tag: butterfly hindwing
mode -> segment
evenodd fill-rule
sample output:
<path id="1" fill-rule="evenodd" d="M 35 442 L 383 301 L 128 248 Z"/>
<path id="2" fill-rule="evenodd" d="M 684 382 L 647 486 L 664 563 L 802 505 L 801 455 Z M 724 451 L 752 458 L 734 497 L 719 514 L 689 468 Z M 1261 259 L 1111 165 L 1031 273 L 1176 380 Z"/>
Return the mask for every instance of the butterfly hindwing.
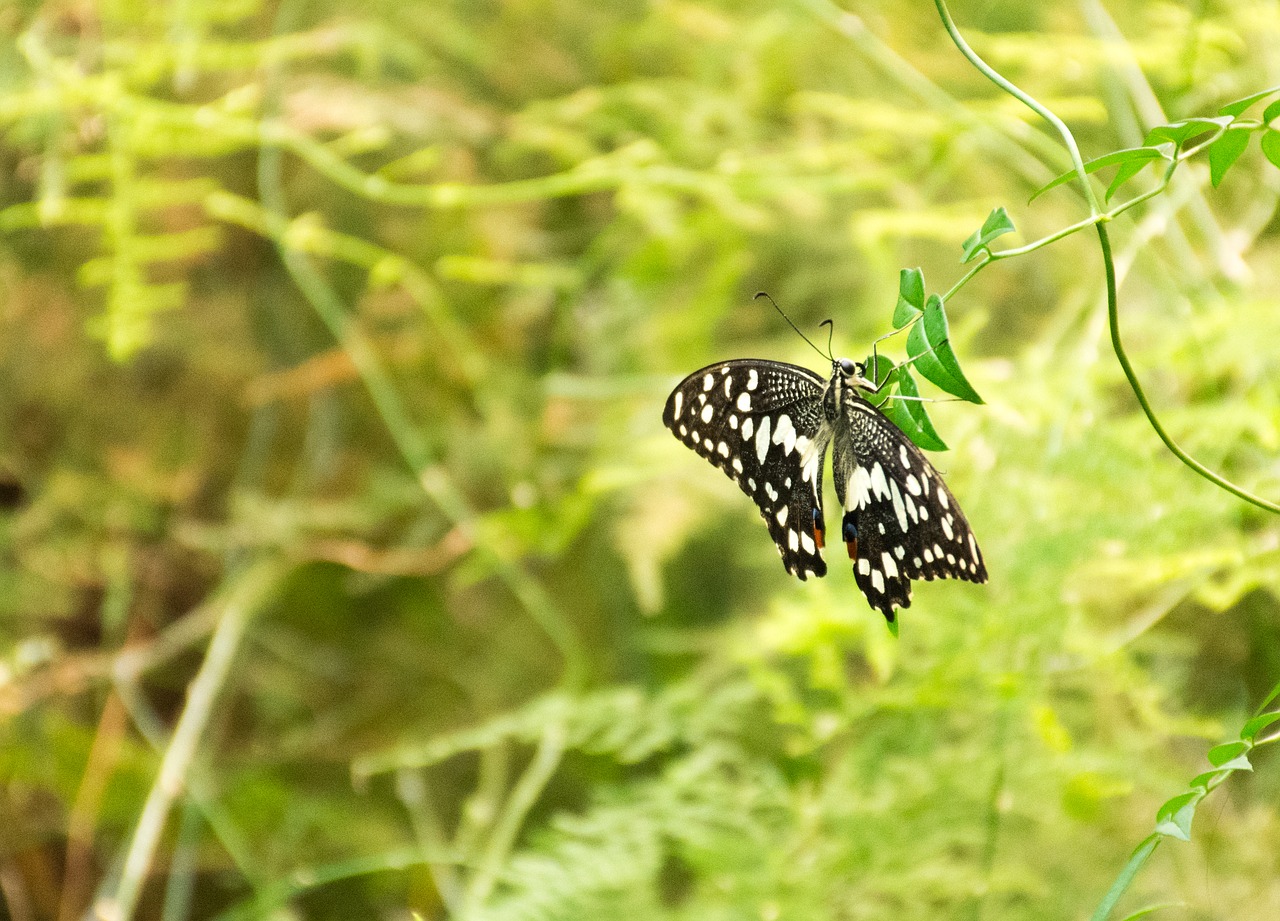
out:
<path id="1" fill-rule="evenodd" d="M 834 439 L 833 473 L 843 512 L 842 529 L 853 562 L 856 581 L 871 605 L 893 621 L 893 608 L 910 606 L 910 579 L 952 578 L 981 583 L 988 578 L 982 555 L 963 512 L 936 470 L 913 442 L 874 406 L 852 389 L 845 392 L 842 411 L 847 439 Z"/>
<path id="2" fill-rule="evenodd" d="M 825 530 L 822 512 L 821 483 L 825 443 L 816 443 L 822 424 L 821 402 L 826 381 L 806 368 L 774 361 L 746 359 L 715 364 L 689 375 L 673 391 L 664 407 L 663 422 L 679 440 L 726 473 L 757 504 L 787 570 L 804 579 L 810 574 L 825 575 L 826 565 L 821 552 Z"/>

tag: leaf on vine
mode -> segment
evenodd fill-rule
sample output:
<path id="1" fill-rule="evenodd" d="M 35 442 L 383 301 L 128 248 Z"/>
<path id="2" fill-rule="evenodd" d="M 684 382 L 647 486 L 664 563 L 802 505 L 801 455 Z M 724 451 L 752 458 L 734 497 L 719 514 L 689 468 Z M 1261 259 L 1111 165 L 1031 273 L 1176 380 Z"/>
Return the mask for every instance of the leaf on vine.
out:
<path id="1" fill-rule="evenodd" d="M 1121 187 L 1144 169 L 1150 161 L 1146 160 L 1136 160 L 1122 163 L 1105 192 L 1105 200 L 1109 202 L 1114 195 Z"/>
<path id="2" fill-rule="evenodd" d="M 901 328 L 923 313 L 925 301 L 923 272 L 920 268 L 900 270 L 899 294 L 892 321 L 895 328 Z"/>
<path id="3" fill-rule="evenodd" d="M 942 299 L 936 295 L 931 295 L 926 304 L 923 316 L 912 328 L 907 341 L 907 351 L 915 366 L 922 376 L 948 393 L 970 402 L 980 404 L 984 402 L 963 375 L 949 339 L 949 328 Z"/>
<path id="4" fill-rule="evenodd" d="M 1160 148 L 1152 146 L 1145 146 L 1115 151 L 1086 162 L 1084 166 L 1085 172 L 1090 174 L 1106 167 L 1131 162 L 1137 162 L 1145 166 L 1147 162 L 1159 159 L 1170 159 L 1169 154 Z M 1033 201 L 1042 194 L 1076 177 L 1076 172 L 1071 169 L 1035 191 L 1028 201 Z"/>
<path id="5" fill-rule="evenodd" d="M 1261 100 L 1280 91 L 1280 85 L 1250 95 L 1223 105 L 1218 111 L 1218 115 L 1235 117 L 1240 115 L 1251 106 Z"/>
<path id="6" fill-rule="evenodd" d="M 1251 719 L 1245 723 L 1240 734 L 1242 740 L 1253 741 L 1260 732 L 1274 723 L 1280 720 L 1280 711 L 1264 713 Z"/>
<path id="7" fill-rule="evenodd" d="M 1209 160 L 1212 184 L 1215 188 L 1219 186 L 1226 173 L 1246 149 L 1251 132 L 1247 129 L 1239 128 L 1229 128 L 1209 149 Z"/>
<path id="8" fill-rule="evenodd" d="M 1249 742 L 1241 741 L 1235 741 L 1216 746 L 1209 750 L 1207 757 L 1210 763 L 1216 768 L 1223 770 L 1253 770 L 1252 766 L 1248 759 L 1247 754 L 1252 747 Z"/>
<path id="9" fill-rule="evenodd" d="M 945 451 L 949 448 L 938 435 L 927 412 L 925 404 L 918 399 L 899 400 L 915 424 L 916 430 L 907 432 L 914 442 L 923 449 L 933 451 Z M 898 372 L 898 390 L 904 397 L 919 398 L 919 390 L 909 367 L 901 367 Z"/>
<path id="10" fill-rule="evenodd" d="M 1273 165 L 1280 167 L 1280 131 L 1272 130 L 1266 130 L 1262 136 L 1260 145 L 1264 154 Z"/>
<path id="11" fill-rule="evenodd" d="M 1204 790 L 1198 789 L 1174 797 L 1164 803 L 1157 812 L 1156 833 L 1162 835 L 1189 841 L 1192 822 L 1197 804 L 1204 795 Z"/>
<path id="12" fill-rule="evenodd" d="M 1268 105 L 1263 113 L 1262 120 L 1264 124 L 1269 126 L 1271 122 L 1280 116 L 1280 99 Z"/>
<path id="13" fill-rule="evenodd" d="M 1234 118 L 1227 116 L 1217 116 L 1213 117 L 1195 117 L 1152 128 L 1144 140 L 1144 144 L 1148 146 L 1168 142 L 1180 147 L 1187 139 L 1230 125 Z"/>
<path id="14" fill-rule="evenodd" d="M 990 243 L 999 237 L 1007 233 L 1014 232 L 1016 228 L 1003 207 L 997 207 L 990 214 L 984 222 L 980 230 L 974 232 L 963 244 L 962 264 L 970 261 L 984 250 L 988 250 Z"/>

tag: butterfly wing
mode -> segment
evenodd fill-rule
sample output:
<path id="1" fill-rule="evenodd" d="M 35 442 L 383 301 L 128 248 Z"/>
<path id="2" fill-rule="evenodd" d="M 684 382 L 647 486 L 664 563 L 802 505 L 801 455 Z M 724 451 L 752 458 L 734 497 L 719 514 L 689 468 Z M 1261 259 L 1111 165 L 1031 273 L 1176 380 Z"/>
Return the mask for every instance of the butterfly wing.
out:
<path id="1" fill-rule="evenodd" d="M 910 606 L 912 579 L 954 578 L 979 583 L 987 582 L 987 573 L 980 549 L 959 504 L 921 450 L 880 411 L 851 388 L 844 394 L 842 434 L 833 439 L 833 475 L 843 511 L 842 533 L 854 563 L 855 579 L 871 606 L 880 610 L 889 621 L 894 621 L 894 608 Z"/>
<path id="2" fill-rule="evenodd" d="M 671 393 L 664 408 L 663 422 L 679 440 L 727 474 L 757 504 L 787 570 L 803 580 L 810 574 L 825 576 L 826 566 L 822 553 L 825 532 L 821 495 L 822 469 L 826 443 L 817 441 L 822 421 L 821 403 L 825 380 L 806 368 L 779 362 L 748 359 L 713 364 L 688 376 Z"/>

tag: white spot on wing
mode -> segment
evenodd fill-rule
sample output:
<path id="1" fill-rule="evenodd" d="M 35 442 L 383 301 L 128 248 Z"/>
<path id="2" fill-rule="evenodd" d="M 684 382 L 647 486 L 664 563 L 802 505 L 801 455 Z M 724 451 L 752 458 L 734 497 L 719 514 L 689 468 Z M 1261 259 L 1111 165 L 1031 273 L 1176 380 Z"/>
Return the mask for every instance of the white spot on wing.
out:
<path id="1" fill-rule="evenodd" d="M 730 426 L 735 429 L 738 427 L 739 421 L 737 415 L 733 413 L 731 413 L 729 418 Z"/>
<path id="2" fill-rule="evenodd" d="M 946 488 L 939 488 L 937 492 L 939 502 L 944 509 L 949 509 L 949 500 Z"/>
<path id="3" fill-rule="evenodd" d="M 890 553 L 886 551 L 882 553 L 882 567 L 887 577 L 892 578 L 898 576 L 898 570 L 897 565 Z"/>
<path id="4" fill-rule="evenodd" d="M 704 406 L 700 415 L 703 423 L 709 423 L 714 413 L 714 406 L 709 403 Z"/>
<path id="5" fill-rule="evenodd" d="M 724 389 L 726 398 L 730 398 L 732 386 L 733 381 L 731 376 L 726 375 L 724 379 Z"/>
<path id="6" fill-rule="evenodd" d="M 906 468 L 910 468 L 909 456 L 905 445 L 900 445 L 899 455 L 902 465 Z"/>
<path id="7" fill-rule="evenodd" d="M 812 537 L 806 533 L 800 533 L 800 541 L 806 553 L 812 555 L 816 551 L 816 546 Z"/>
<path id="8" fill-rule="evenodd" d="M 947 538 L 950 539 L 954 539 L 954 531 L 951 523 L 952 517 L 951 515 L 946 515 L 941 522 L 942 528 Z"/>
<path id="9" fill-rule="evenodd" d="M 748 373 L 747 390 L 754 391 L 758 385 L 758 374 L 756 369 L 751 368 Z"/>
<path id="10" fill-rule="evenodd" d="M 868 503 L 871 480 L 869 472 L 865 467 L 857 466 L 848 486 L 848 490 L 845 500 L 845 510 L 850 511 L 864 506 Z"/>
<path id="11" fill-rule="evenodd" d="M 722 456 L 727 458 L 730 452 L 727 443 L 721 440 L 717 446 L 717 452 Z"/>
<path id="12" fill-rule="evenodd" d="M 754 423 L 752 419 L 748 417 L 742 421 L 741 433 L 744 440 L 749 440 L 754 430 Z"/>
<path id="13" fill-rule="evenodd" d="M 932 563 L 934 558 L 931 550 L 927 548 L 923 551 L 924 555 L 924 560 L 929 563 Z"/>
<path id="14" fill-rule="evenodd" d="M 785 526 L 789 513 L 789 506 L 784 506 L 779 509 L 775 516 L 779 525 Z"/>
<path id="15" fill-rule="evenodd" d="M 917 496 L 921 495 L 921 487 L 919 482 L 914 474 L 908 474 L 905 481 L 908 490 L 912 495 Z"/>
<path id="16" fill-rule="evenodd" d="M 705 375 L 703 383 L 704 385 L 704 391 L 710 391 L 713 387 L 715 382 L 712 374 L 709 373 Z"/>
<path id="17" fill-rule="evenodd" d="M 979 558 L 979 557 L 975 539 L 971 531 L 967 539 L 968 541 L 972 558 L 976 564 Z"/>
<path id="18" fill-rule="evenodd" d="M 899 490 L 896 481 L 890 481 L 889 485 L 890 487 L 893 507 L 900 527 L 903 532 L 908 531 L 908 522 L 907 513 Z M 878 463 L 875 468 L 875 472 L 879 473 L 883 476 L 880 465 Z"/>
<path id="19" fill-rule="evenodd" d="M 871 573 L 871 580 L 874 590 L 879 593 L 882 593 L 884 589 L 884 580 L 883 576 L 879 570 L 873 570 Z"/>
<path id="20" fill-rule="evenodd" d="M 678 391 L 674 395 L 673 419 L 679 419 L 682 413 L 684 397 L 682 392 Z"/>
<path id="21" fill-rule="evenodd" d="M 732 464 L 735 471 L 740 475 L 743 471 L 743 466 L 740 457 L 734 457 Z"/>
<path id="22" fill-rule="evenodd" d="M 763 465 L 768 452 L 769 447 L 770 419 L 766 417 L 761 420 L 756 436 L 756 451 L 759 463 Z"/>
<path id="23" fill-rule="evenodd" d="M 773 439 L 773 443 L 783 445 L 785 451 L 790 454 L 795 447 L 796 437 L 796 431 L 788 415 L 784 413 L 777 418 Z"/>
<path id="24" fill-rule="evenodd" d="M 799 536 L 798 532 L 792 530 L 788 532 L 788 545 L 793 552 L 798 551 L 799 545 Z"/>
<path id="25" fill-rule="evenodd" d="M 870 561 L 864 557 L 857 560 L 858 571 L 864 576 L 870 573 Z"/>
<path id="26" fill-rule="evenodd" d="M 751 399 L 750 394 L 745 391 L 739 395 L 736 405 L 740 411 L 749 412 L 751 407 Z"/>
<path id="27" fill-rule="evenodd" d="M 889 497 L 890 493 L 882 465 L 877 461 L 871 470 L 870 479 L 870 486 L 873 493 L 878 497 L 883 493 L 885 497 Z"/>
<path id="28" fill-rule="evenodd" d="M 894 551 L 895 554 L 899 560 L 903 560 L 905 557 L 905 548 L 902 546 L 897 546 Z"/>

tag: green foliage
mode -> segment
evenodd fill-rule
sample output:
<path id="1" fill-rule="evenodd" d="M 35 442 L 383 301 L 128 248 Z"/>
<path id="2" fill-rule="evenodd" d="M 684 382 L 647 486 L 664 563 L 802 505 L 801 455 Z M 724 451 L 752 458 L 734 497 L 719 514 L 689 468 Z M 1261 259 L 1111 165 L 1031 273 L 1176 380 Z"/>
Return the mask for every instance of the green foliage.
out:
<path id="1" fill-rule="evenodd" d="M 135 918 L 542 918 L 1070 919 L 1107 916 L 1124 899 L 1177 912 L 1269 920 L 1279 833 L 1271 701 L 1280 651 L 1280 537 L 1275 520 L 1190 475 L 1155 442 L 1106 343 L 1095 249 L 1079 234 L 1013 260 L 994 248 L 1014 224 L 1001 207 L 1071 180 L 1057 143 L 964 68 L 928 9 L 912 5 L 531 2 L 272 6 L 199 2 L 25 5 L 0 14 L 15 40 L 0 56 L 0 683 L 4 896 L 14 917 L 78 916 L 117 891 L 127 856 L 152 831 Z M 1130 351 L 1172 433 L 1260 495 L 1280 493 L 1276 202 L 1264 177 L 1279 160 L 1274 89 L 1169 125 L 1134 124 L 1152 96 L 1170 113 L 1202 113 L 1261 84 L 1273 52 L 1274 10 L 1108 3 L 1141 71 L 1118 70 L 1120 44 L 1099 22 L 1021 3 L 955 11 L 981 54 L 1071 122 L 1118 194 L 1152 162 L 1212 179 L 1110 205 Z M 708 360 L 751 355 L 804 362 L 807 347 L 750 295 L 766 287 L 807 332 L 832 316 L 838 353 L 862 355 L 892 320 L 900 350 L 866 362 L 896 423 L 932 451 L 952 445 L 944 472 L 984 544 L 991 584 L 922 583 L 895 639 L 859 599 L 838 545 L 827 580 L 789 581 L 743 496 L 685 458 L 657 414 L 672 381 Z M 276 574 L 189 749 L 170 745 L 216 630 L 234 614 L 247 565 L 267 560 Z M 1055 194 L 1015 218 L 1023 233 L 1078 225 L 1080 202 Z M 930 386 L 976 404 L 915 401 Z M 157 826 L 147 801 L 177 798 Z"/>

